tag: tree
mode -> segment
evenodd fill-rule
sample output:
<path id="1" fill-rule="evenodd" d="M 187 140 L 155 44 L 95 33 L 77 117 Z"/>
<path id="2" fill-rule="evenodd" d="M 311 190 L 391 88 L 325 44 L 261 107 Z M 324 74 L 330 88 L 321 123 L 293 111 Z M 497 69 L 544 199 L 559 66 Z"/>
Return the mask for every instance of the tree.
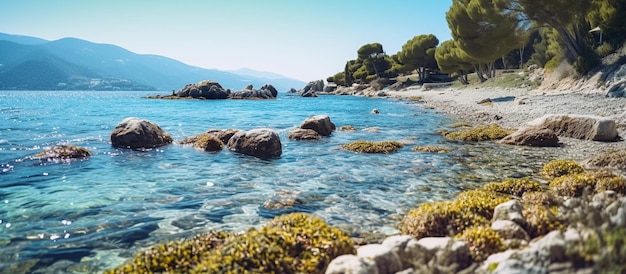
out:
<path id="1" fill-rule="evenodd" d="M 376 76 L 379 77 L 379 73 L 381 72 L 378 68 L 378 61 L 380 61 L 379 56 L 384 56 L 383 46 L 379 43 L 369 43 L 371 44 L 366 44 L 360 47 L 357 52 L 358 55 L 358 59 L 362 60 L 366 60 L 366 63 L 369 63 L 372 67 Z"/>
<path id="2" fill-rule="evenodd" d="M 477 73 L 482 82 L 484 81 L 482 64 L 488 65 L 487 73 L 487 77 L 494 77 L 494 69 L 493 65 L 494 61 L 500 58 L 512 50 L 517 48 L 525 43 L 524 37 L 525 25 L 520 24 L 519 14 L 507 8 L 509 6 L 495 3 L 498 1 L 508 1 L 506 0 L 454 0 L 452 6 L 446 14 L 446 19 L 451 30 L 452 36 L 462 50 L 473 59 L 478 61 Z"/>
<path id="3" fill-rule="evenodd" d="M 434 57 L 435 49 L 439 43 L 439 41 L 435 35 L 431 34 L 425 34 L 416 36 L 409 40 L 402 46 L 402 50 L 397 55 L 398 61 L 403 65 L 402 69 L 407 70 L 417 69 L 419 76 L 420 82 L 423 82 L 426 78 L 426 69 L 430 68 L 432 69 L 437 67 L 436 62 Z"/>
<path id="4" fill-rule="evenodd" d="M 438 65 L 439 69 L 443 72 L 450 74 L 458 73 L 458 80 L 464 84 L 468 84 L 467 73 L 472 69 L 473 65 L 473 60 L 463 51 L 459 48 L 454 40 L 447 40 L 442 43 L 436 50 L 434 55 Z"/>

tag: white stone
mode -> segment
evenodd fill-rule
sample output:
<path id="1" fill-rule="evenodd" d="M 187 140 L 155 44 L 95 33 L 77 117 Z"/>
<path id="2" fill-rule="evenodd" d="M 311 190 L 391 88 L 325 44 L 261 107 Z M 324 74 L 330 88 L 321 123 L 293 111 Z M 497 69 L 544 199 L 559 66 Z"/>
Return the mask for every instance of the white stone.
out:
<path id="1" fill-rule="evenodd" d="M 370 258 L 366 258 L 349 254 L 351 255 L 342 255 L 338 257 L 331 261 L 325 273 L 328 274 L 378 274 L 378 268 L 375 261 Z"/>
<path id="2" fill-rule="evenodd" d="M 402 263 L 399 257 L 390 247 L 379 244 L 372 244 L 368 245 L 362 246 L 357 249 L 357 256 L 364 258 L 369 258 L 376 262 L 376 265 L 378 269 L 378 273 L 394 273 L 403 270 Z"/>

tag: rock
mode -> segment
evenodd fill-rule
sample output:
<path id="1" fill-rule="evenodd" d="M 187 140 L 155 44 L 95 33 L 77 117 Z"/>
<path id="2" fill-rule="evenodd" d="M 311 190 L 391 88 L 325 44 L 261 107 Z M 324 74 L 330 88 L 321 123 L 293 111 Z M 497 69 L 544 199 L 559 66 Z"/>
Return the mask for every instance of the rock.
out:
<path id="1" fill-rule="evenodd" d="M 290 93 L 297 93 L 298 91 L 296 89 L 292 88 L 287 92 Z"/>
<path id="2" fill-rule="evenodd" d="M 374 108 L 375 109 L 372 109 L 371 113 L 374 114 L 379 114 L 380 113 L 378 109 Z"/>
<path id="3" fill-rule="evenodd" d="M 329 83 L 328 85 L 324 86 L 323 92 L 326 93 L 330 93 L 334 92 L 337 88 L 337 85 L 335 84 Z"/>
<path id="4" fill-rule="evenodd" d="M 621 97 L 626 97 L 626 79 L 623 79 L 611 85 L 607 91 L 606 97 L 618 98 Z"/>
<path id="5" fill-rule="evenodd" d="M 301 93 L 309 91 L 318 92 L 323 92 L 324 90 L 324 81 L 322 80 L 315 80 L 317 81 L 312 81 L 308 83 L 307 84 L 301 91 Z"/>
<path id="6" fill-rule="evenodd" d="M 403 270 L 402 263 L 399 257 L 390 247 L 378 244 L 372 244 L 368 245 L 362 246 L 357 249 L 357 256 L 359 257 L 371 259 L 376 262 L 376 265 L 378 269 L 378 273 L 394 273 Z"/>
<path id="7" fill-rule="evenodd" d="M 304 97 L 318 97 L 317 93 L 316 92 L 312 90 L 307 90 L 309 91 L 305 91 L 301 93 L 301 96 Z"/>
<path id="8" fill-rule="evenodd" d="M 212 129 L 205 132 L 212 135 L 216 137 L 221 140 L 224 144 L 227 144 L 231 137 L 237 133 L 242 131 L 243 130 L 235 129 L 230 129 L 222 130 L 216 129 Z"/>
<path id="9" fill-rule="evenodd" d="M 304 203 L 304 200 L 298 197 L 299 193 L 291 190 L 280 189 L 275 192 L 273 197 L 269 200 L 265 201 L 262 207 L 269 210 L 275 210 L 282 209 L 291 208 L 295 205 Z"/>
<path id="10" fill-rule="evenodd" d="M 251 84 L 250 84 L 246 86 L 245 89 L 246 90 L 252 90 L 253 89 L 253 85 Z"/>
<path id="11" fill-rule="evenodd" d="M 357 131 L 356 127 L 349 125 L 344 125 L 346 126 L 342 126 L 337 129 L 340 131 L 346 131 L 353 132 Z"/>
<path id="12" fill-rule="evenodd" d="M 227 146 L 229 150 L 235 152 L 260 158 L 272 158 L 279 157 L 282 153 L 282 146 L 280 138 L 277 132 L 274 130 L 263 128 L 246 131 L 240 131 L 233 135 L 228 142 Z"/>
<path id="13" fill-rule="evenodd" d="M 481 104 L 492 103 L 492 100 L 490 98 L 487 98 L 483 99 L 477 102 L 477 104 Z"/>
<path id="14" fill-rule="evenodd" d="M 195 84 L 189 84 L 184 87 L 176 93 L 177 96 L 182 97 L 200 98 L 209 99 L 227 99 L 230 93 L 222 87 L 219 83 L 210 80 L 206 80 Z"/>
<path id="15" fill-rule="evenodd" d="M 314 130 L 312 129 L 305 129 L 300 128 L 292 130 L 287 137 L 292 140 L 317 140 L 321 139 L 321 135 Z"/>
<path id="16" fill-rule="evenodd" d="M 551 262 L 560 262 L 565 259 L 566 243 L 561 231 L 556 230 L 550 232 L 539 241 L 537 242 L 537 246 L 540 256 L 543 255 L 548 257 Z"/>
<path id="17" fill-rule="evenodd" d="M 426 237 L 418 240 L 418 243 L 421 247 L 420 255 L 416 256 L 418 264 L 427 264 L 432 259 L 436 257 L 437 259 L 437 264 L 443 266 L 449 266 L 456 264 L 457 269 L 465 269 L 472 261 L 469 251 L 468 245 L 463 241 L 448 237 Z"/>
<path id="18" fill-rule="evenodd" d="M 532 127 L 547 128 L 552 130 L 559 136 L 569 137 L 586 140 L 603 141 L 616 141 L 618 137 L 615 120 L 597 116 L 587 115 L 560 115 L 550 114 L 532 121 L 527 124 Z"/>
<path id="19" fill-rule="evenodd" d="M 374 259 L 361 257 L 354 255 L 348 254 L 339 256 L 332 260 L 326 270 L 325 274 L 378 274 L 378 268 Z"/>
<path id="20" fill-rule="evenodd" d="M 252 89 L 252 85 L 248 85 L 245 89 L 235 92 L 231 93 L 229 96 L 230 99 L 275 99 L 278 94 L 277 90 L 271 85 L 265 85 L 258 90 Z"/>
<path id="21" fill-rule="evenodd" d="M 523 127 L 500 140 L 499 142 L 503 144 L 516 145 L 522 146 L 545 147 L 559 147 L 559 140 L 557 134 L 553 130 L 545 128 L 529 127 Z"/>
<path id="22" fill-rule="evenodd" d="M 376 96 L 381 97 L 385 97 L 388 95 L 383 91 L 378 91 L 380 92 L 376 93 Z"/>
<path id="23" fill-rule="evenodd" d="M 531 239 L 528 234 L 521 226 L 514 222 L 509 220 L 496 220 L 491 224 L 491 228 L 495 231 L 499 233 L 502 238 L 507 239 L 516 239 L 528 241 Z"/>
<path id="24" fill-rule="evenodd" d="M 331 122 L 329 116 L 325 115 L 318 115 L 306 119 L 299 128 L 304 129 L 311 129 L 315 131 L 322 136 L 330 136 L 331 134 L 336 128 L 335 124 Z"/>
<path id="25" fill-rule="evenodd" d="M 60 145 L 58 146 L 48 147 L 33 157 L 43 161 L 65 161 L 73 159 L 87 158 L 93 155 L 89 150 L 85 148 L 72 145 Z"/>
<path id="26" fill-rule="evenodd" d="M 405 269 L 413 267 L 416 258 L 419 258 L 420 252 L 423 248 L 419 245 L 418 241 L 411 236 L 405 235 L 399 235 L 395 236 L 392 236 L 385 239 L 382 244 L 383 245 L 389 248 L 398 255 L 401 261 L 402 265 L 402 269 Z"/>
<path id="27" fill-rule="evenodd" d="M 369 128 L 364 128 L 363 131 L 374 133 L 380 132 L 380 128 L 378 127 L 367 127 Z"/>
<path id="28" fill-rule="evenodd" d="M 172 143 L 172 137 L 157 125 L 149 121 L 134 117 L 128 117 L 119 123 L 112 132 L 110 136 L 111 142 L 113 147 L 121 148 L 140 149 L 144 149 L 158 147 Z"/>
<path id="29" fill-rule="evenodd" d="M 197 139 L 193 144 L 194 147 L 202 149 L 206 151 L 215 152 L 221 151 L 223 148 L 224 144 L 220 139 L 213 135 L 206 133 L 197 136 Z"/>
<path id="30" fill-rule="evenodd" d="M 610 216 L 610 220 L 613 225 L 617 227 L 625 227 L 626 225 L 626 198 L 622 197 L 622 198 L 616 201 L 615 201 L 608 206 L 611 208 L 618 208 L 615 210 L 606 210 L 609 212 L 616 212 Z"/>
<path id="31" fill-rule="evenodd" d="M 512 221 L 522 226 L 525 226 L 527 222 L 522 213 L 522 207 L 520 203 L 516 200 L 512 200 L 498 205 L 494 208 L 493 221 L 501 220 L 505 220 Z"/>

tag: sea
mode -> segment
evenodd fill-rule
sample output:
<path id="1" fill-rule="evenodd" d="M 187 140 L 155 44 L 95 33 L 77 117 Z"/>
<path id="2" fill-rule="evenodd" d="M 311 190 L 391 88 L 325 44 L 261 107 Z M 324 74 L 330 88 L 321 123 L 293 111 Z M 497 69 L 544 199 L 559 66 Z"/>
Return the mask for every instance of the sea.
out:
<path id="1" fill-rule="evenodd" d="M 291 212 L 306 212 L 319 217 L 357 238 L 374 240 L 398 233 L 397 225 L 409 210 L 424 202 L 450 199 L 463 190 L 476 188 L 488 182 L 534 175 L 547 160 L 539 150 L 499 145 L 493 142 L 467 143 L 447 141 L 437 131 L 448 128 L 457 120 L 415 101 L 392 98 L 372 98 L 352 96 L 325 96 L 306 98 L 280 93 L 276 100 L 169 100 L 144 98 L 160 92 L 112 91 L 0 91 L 0 273 L 98 273 L 124 263 L 139 250 L 163 242 L 181 239 L 209 231 L 243 231 L 251 227 L 259 227 L 275 216 Z M 157 123 L 177 141 L 213 129 L 237 129 L 272 128 L 280 134 L 283 150 L 282 157 L 268 160 L 234 153 L 227 150 L 211 153 L 178 144 L 142 151 L 113 148 L 110 143 L 110 133 L 125 117 L 137 117 Z M 357 128 L 356 132 L 338 131 L 318 141 L 293 141 L 286 137 L 308 117 L 326 114 L 337 127 L 349 125 Z M 60 162 L 38 160 L 32 156 L 49 146 L 71 144 L 87 148 L 94 154 L 88 159 Z M 361 154 L 343 150 L 339 146 L 357 140 L 382 141 L 400 141 L 406 145 L 397 152 L 389 154 Z M 450 149 L 450 153 L 425 153 L 412 151 L 412 146 L 435 145 Z"/>

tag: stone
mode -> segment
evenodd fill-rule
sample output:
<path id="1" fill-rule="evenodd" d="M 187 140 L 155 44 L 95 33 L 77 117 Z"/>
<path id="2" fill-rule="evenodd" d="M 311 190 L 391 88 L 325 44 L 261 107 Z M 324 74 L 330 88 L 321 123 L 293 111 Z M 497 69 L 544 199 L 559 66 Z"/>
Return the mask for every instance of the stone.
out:
<path id="1" fill-rule="evenodd" d="M 41 152 L 33 156 L 42 161 L 65 161 L 75 159 L 87 158 L 93 155 L 92 152 L 85 148 L 72 145 L 58 145 L 60 146 L 47 147 Z"/>
<path id="2" fill-rule="evenodd" d="M 448 237 L 425 237 L 417 241 L 421 247 L 421 251 L 417 258 L 419 258 L 418 263 L 422 264 L 426 264 L 433 258 L 437 257 L 437 263 L 442 266 L 449 266 L 453 264 L 457 264 L 457 269 L 462 269 L 466 267 L 471 263 L 472 259 L 470 255 L 468 245 L 463 241 Z"/>
<path id="3" fill-rule="evenodd" d="M 295 205 L 306 203 L 302 198 L 299 197 L 299 193 L 292 190 L 280 189 L 276 190 L 274 196 L 270 199 L 264 202 L 263 208 L 270 210 L 275 210 L 282 209 L 291 208 Z"/>
<path id="4" fill-rule="evenodd" d="M 353 132 L 357 131 L 356 127 L 349 125 L 344 125 L 346 126 L 342 126 L 337 129 L 340 131 L 344 131 Z"/>
<path id="5" fill-rule="evenodd" d="M 402 264 L 402 269 L 405 269 L 413 267 L 416 260 L 419 256 L 420 252 L 423 248 L 419 245 L 418 241 L 411 236 L 407 235 L 397 235 L 395 236 L 391 236 L 387 238 L 383 241 L 382 245 L 388 247 L 399 256 Z"/>
<path id="6" fill-rule="evenodd" d="M 626 97 L 626 79 L 623 79 L 611 85 L 607 91 L 606 97 L 618 98 L 622 97 Z"/>
<path id="7" fill-rule="evenodd" d="M 523 127 L 500 140 L 499 143 L 513 145 L 523 146 L 544 147 L 559 147 L 559 140 L 557 134 L 553 130 L 545 128 L 529 127 Z"/>
<path id="8" fill-rule="evenodd" d="M 523 215 L 522 211 L 522 207 L 520 203 L 516 200 L 512 200 L 498 205 L 494 208 L 493 221 L 502 220 L 506 220 L 513 221 L 519 225 L 524 226 L 528 223 L 527 222 Z"/>
<path id="9" fill-rule="evenodd" d="M 303 129 L 299 128 L 291 131 L 288 136 L 288 139 L 293 140 L 317 140 L 321 139 L 321 135 L 314 130 L 312 129 Z"/>
<path id="10" fill-rule="evenodd" d="M 112 132 L 110 136 L 112 146 L 118 148 L 143 149 L 153 148 L 163 146 L 172 143 L 173 141 L 172 137 L 157 125 L 147 120 L 134 117 L 128 117 L 119 123 Z"/>
<path id="11" fill-rule="evenodd" d="M 278 94 L 277 90 L 271 85 L 266 85 L 257 90 L 252 88 L 252 85 L 248 85 L 245 89 L 235 92 L 231 93 L 228 98 L 233 99 L 275 99 Z"/>
<path id="12" fill-rule="evenodd" d="M 257 157 L 263 159 L 279 157 L 282 153 L 282 146 L 280 138 L 277 132 L 271 129 L 262 128 L 245 131 L 240 131 L 233 135 L 228 142 L 227 146 L 229 150 L 234 152 Z"/>
<path id="13" fill-rule="evenodd" d="M 491 228 L 495 231 L 499 233 L 502 238 L 507 239 L 516 239 L 528 241 L 530 240 L 528 233 L 518 224 L 512 221 L 508 220 L 496 220 L 491 224 Z"/>
<path id="14" fill-rule="evenodd" d="M 368 245 L 362 246 L 357 249 L 357 256 L 359 257 L 371 259 L 376 262 L 376 265 L 378 269 L 378 273 L 394 273 L 403 270 L 401 261 L 399 257 L 390 247 L 379 244 L 372 244 Z"/>
<path id="15" fill-rule="evenodd" d="M 374 114 L 379 114 L 380 113 L 378 109 L 374 108 L 375 109 L 372 109 L 371 113 Z"/>
<path id="16" fill-rule="evenodd" d="M 221 140 L 224 144 L 227 144 L 231 137 L 237 133 L 242 131 L 243 130 L 235 129 L 228 129 L 224 130 L 216 129 L 211 129 L 205 133 L 210 134 L 216 137 Z"/>
<path id="17" fill-rule="evenodd" d="M 318 115 L 306 119 L 299 128 L 304 129 L 311 129 L 315 131 L 322 136 L 330 136 L 331 134 L 336 128 L 335 124 L 331 121 L 328 115 Z"/>
<path id="18" fill-rule="evenodd" d="M 301 93 L 301 96 L 304 97 L 318 97 L 317 92 L 316 92 L 312 90 L 307 90 L 309 91 L 305 91 Z"/>
<path id="19" fill-rule="evenodd" d="M 610 221 L 614 226 L 619 227 L 626 227 L 626 198 L 623 197 L 618 200 L 613 202 L 609 207 L 613 208 L 617 208 L 617 210 L 614 210 L 615 214 L 610 215 Z M 610 212 L 612 211 L 606 210 Z"/>
<path id="20" fill-rule="evenodd" d="M 539 254 L 548 257 L 551 262 L 560 262 L 565 259 L 566 243 L 561 231 L 556 230 L 552 231 L 546 235 L 541 240 L 536 243 L 538 248 Z"/>
<path id="21" fill-rule="evenodd" d="M 483 104 L 492 103 L 492 100 L 490 98 L 487 98 L 483 99 L 477 102 L 477 104 Z"/>
<path id="22" fill-rule="evenodd" d="M 301 93 L 310 91 L 317 92 L 323 92 L 324 90 L 324 81 L 322 80 L 315 80 L 317 81 L 312 81 L 308 83 L 305 86 L 301 91 Z"/>
<path id="23" fill-rule="evenodd" d="M 378 268 L 374 259 L 361 257 L 354 255 L 348 254 L 346 255 L 342 255 L 337 257 L 331 261 L 325 272 L 327 274 L 378 274 Z"/>
<path id="24" fill-rule="evenodd" d="M 227 99 L 229 95 L 228 89 L 226 90 L 217 82 L 209 80 L 205 80 L 194 84 L 189 84 L 184 87 L 177 92 L 176 93 L 177 96 L 182 97 L 200 98 L 209 99 Z"/>
<path id="25" fill-rule="evenodd" d="M 603 141 L 616 141 L 618 137 L 615 120 L 598 116 L 586 115 L 575 115 L 549 114 L 528 123 L 526 124 L 532 127 L 547 128 L 552 130 L 559 136 L 569 137 L 586 140 Z"/>

